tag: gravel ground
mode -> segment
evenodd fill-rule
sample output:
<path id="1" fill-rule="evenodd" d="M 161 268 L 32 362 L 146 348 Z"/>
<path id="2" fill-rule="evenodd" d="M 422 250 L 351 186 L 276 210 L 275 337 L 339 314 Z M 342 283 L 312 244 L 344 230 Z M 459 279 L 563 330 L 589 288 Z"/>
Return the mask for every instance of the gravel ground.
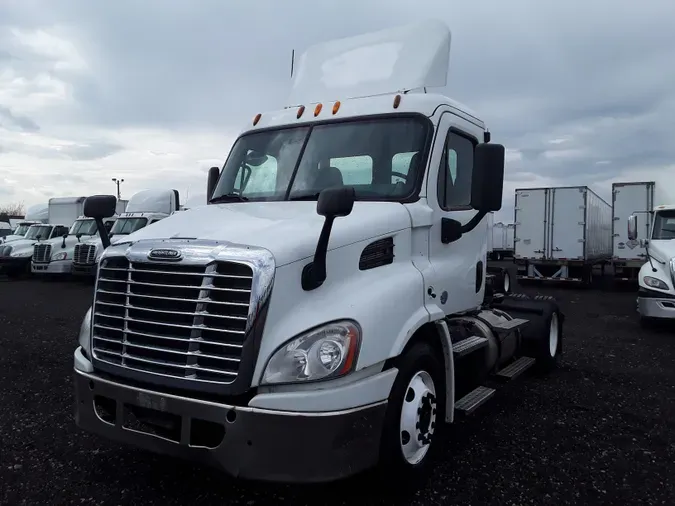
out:
<path id="1" fill-rule="evenodd" d="M 0 337 L 0 505 L 62 505 L 71 504 L 130 505 L 194 505 L 415 504 L 675 504 L 675 342 L 673 329 L 645 332 L 636 324 L 634 294 L 535 287 L 527 287 L 523 291 L 557 296 L 567 316 L 563 365 L 549 377 L 520 379 L 503 387 L 488 407 L 452 427 L 443 445 L 443 455 L 425 488 L 408 496 L 391 496 L 367 475 L 328 486 L 293 487 L 231 481 L 215 470 L 121 446 L 79 431 L 74 425 L 71 377 L 72 357 L 80 321 L 91 301 L 91 287 L 76 283 L 0 280 L 0 326 L 5 330 Z"/>

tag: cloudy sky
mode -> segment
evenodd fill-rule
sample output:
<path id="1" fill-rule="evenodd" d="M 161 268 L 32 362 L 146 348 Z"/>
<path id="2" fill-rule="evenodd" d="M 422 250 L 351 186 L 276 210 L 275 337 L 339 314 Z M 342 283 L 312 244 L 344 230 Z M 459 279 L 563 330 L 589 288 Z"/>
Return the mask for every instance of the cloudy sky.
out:
<path id="1" fill-rule="evenodd" d="M 675 181 L 675 4 L 672 0 L 565 2 L 483 0 L 479 2 L 452 0 L 324 0 L 318 3 L 307 0 L 124 0 L 104 1 L 70 0 L 0 0 L 0 204 L 20 201 L 29 206 L 55 196 L 115 192 L 112 177 L 125 178 L 122 188 L 124 198 L 143 188 L 174 187 L 194 199 L 205 192 L 206 171 L 212 164 L 221 165 L 236 135 L 256 112 L 280 108 L 288 92 L 290 51 L 319 41 L 361 33 L 429 17 L 444 19 L 453 31 L 449 84 L 443 92 L 477 110 L 493 131 L 493 140 L 508 146 L 504 218 L 512 214 L 513 188 L 533 185 L 588 184 L 608 199 L 612 180 L 638 180 Z"/>

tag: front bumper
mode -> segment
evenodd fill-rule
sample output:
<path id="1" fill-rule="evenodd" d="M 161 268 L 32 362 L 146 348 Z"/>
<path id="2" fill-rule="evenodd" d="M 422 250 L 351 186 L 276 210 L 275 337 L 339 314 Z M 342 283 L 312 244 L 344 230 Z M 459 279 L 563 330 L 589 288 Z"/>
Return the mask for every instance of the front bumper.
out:
<path id="1" fill-rule="evenodd" d="M 92 276 L 90 277 L 96 276 L 97 264 L 78 264 L 72 263 L 72 271 L 73 275 L 82 276 Z"/>
<path id="2" fill-rule="evenodd" d="M 654 318 L 671 319 L 675 318 L 675 299 L 651 297 L 638 297 L 637 301 L 638 303 L 638 310 L 641 316 L 649 318 Z"/>
<path id="3" fill-rule="evenodd" d="M 326 482 L 352 475 L 374 466 L 378 462 L 380 439 L 387 403 L 383 401 L 358 408 L 327 412 L 294 412 L 230 405 L 157 392 L 130 386 L 100 377 L 94 372 L 78 371 L 76 351 L 75 385 L 76 401 L 75 419 L 79 427 L 117 441 L 130 444 L 158 453 L 194 460 L 220 468 L 232 476 L 257 480 L 284 482 Z M 158 426 L 164 428 L 158 434 Z"/>
<path id="4" fill-rule="evenodd" d="M 0 257 L 0 272 L 7 272 L 20 271 L 27 268 L 28 265 L 31 261 L 31 257 Z"/>
<path id="5" fill-rule="evenodd" d="M 72 270 L 72 260 L 60 260 L 58 261 L 52 261 L 48 263 L 41 263 L 31 262 L 31 272 L 35 274 L 70 274 Z"/>

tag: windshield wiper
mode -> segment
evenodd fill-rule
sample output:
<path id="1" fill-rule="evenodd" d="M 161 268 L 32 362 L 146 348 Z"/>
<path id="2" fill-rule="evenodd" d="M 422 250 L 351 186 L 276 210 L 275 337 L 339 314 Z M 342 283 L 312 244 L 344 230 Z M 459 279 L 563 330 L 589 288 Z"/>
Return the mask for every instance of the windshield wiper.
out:
<path id="1" fill-rule="evenodd" d="M 312 193 L 302 194 L 291 196 L 290 196 L 288 200 L 291 201 L 307 201 L 318 200 L 320 193 L 316 192 L 318 193 Z"/>
<path id="2" fill-rule="evenodd" d="M 241 201 L 239 202 L 244 202 L 249 200 L 249 198 L 236 193 L 230 193 L 222 195 L 213 198 L 209 200 L 209 203 L 219 203 L 228 202 L 234 200 Z"/>

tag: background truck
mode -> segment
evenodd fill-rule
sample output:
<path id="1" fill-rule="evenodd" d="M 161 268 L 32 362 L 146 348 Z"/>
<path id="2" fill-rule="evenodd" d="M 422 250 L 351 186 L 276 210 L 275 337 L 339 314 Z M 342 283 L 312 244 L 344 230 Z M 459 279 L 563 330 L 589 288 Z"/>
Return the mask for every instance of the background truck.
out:
<path id="1" fill-rule="evenodd" d="M 27 231 L 21 238 L 10 241 L 4 245 L 0 245 L 0 269 L 11 276 L 19 275 L 30 272 L 31 259 L 34 252 L 35 245 L 48 242 L 53 239 L 61 237 L 68 232 L 68 228 L 72 220 L 67 211 L 74 212 L 78 210 L 77 203 L 71 198 L 52 198 L 49 203 L 46 210 L 39 208 L 39 213 L 32 213 L 33 217 L 47 218 L 47 223 L 37 222 L 29 226 Z M 78 209 L 83 209 L 81 204 Z"/>
<path id="2" fill-rule="evenodd" d="M 501 260 L 508 257 L 512 257 L 514 253 L 514 234 L 515 226 L 512 224 L 505 224 L 501 222 L 494 223 L 491 229 L 492 255 L 492 260 Z"/>
<path id="3" fill-rule="evenodd" d="M 627 233 L 627 219 L 635 213 L 637 220 L 637 228 L 640 236 L 647 239 L 650 235 L 652 222 L 652 211 L 654 207 L 655 187 L 655 182 L 619 182 L 612 184 L 612 237 L 613 249 L 612 262 L 614 279 L 618 281 L 637 281 L 639 271 L 646 261 L 646 250 L 642 241 L 629 239 Z"/>
<path id="4" fill-rule="evenodd" d="M 645 250 L 646 260 L 640 269 L 638 276 L 638 288 L 637 308 L 642 326 L 651 326 L 655 321 L 675 319 L 675 205 L 657 205 L 649 212 L 651 226 L 647 234 L 641 237 L 644 221 L 639 219 L 640 214 L 645 214 L 642 210 L 632 214 L 628 217 L 627 230 L 627 237 L 629 241 L 638 241 Z"/>
<path id="5" fill-rule="evenodd" d="M 49 223 L 48 205 L 39 204 L 30 207 L 27 211 L 24 219 L 15 222 L 12 233 L 4 237 L 4 239 L 0 240 L 0 244 L 7 243 L 16 240 L 23 239 L 32 224 Z"/>
<path id="6" fill-rule="evenodd" d="M 80 428 L 157 452 L 208 462 L 237 477 L 290 482 L 330 481 L 380 464 L 392 483 L 407 483 L 428 471 L 443 425 L 475 410 L 493 396 L 500 381 L 511 380 L 533 365 L 546 372 L 556 365 L 562 349 L 562 315 L 554 300 L 505 295 L 487 272 L 487 213 L 501 209 L 505 146 L 491 143 L 489 133 L 477 114 L 447 97 L 421 91 L 446 84 L 451 34 L 443 22 L 431 21 L 311 46 L 300 59 L 287 108 L 257 114 L 235 142 L 222 169 L 210 168 L 207 187 L 209 204 L 176 213 L 106 249 L 100 259 L 92 310 L 84 316 L 74 357 L 75 419 Z M 96 219 L 104 238 L 103 218 L 114 214 L 115 196 L 95 196 L 87 199 L 85 213 Z M 366 72 L 368 79 L 343 79 Z M 364 53 L 378 65 L 364 65 Z M 396 162 L 406 156 L 408 166 Z"/>
<path id="7" fill-rule="evenodd" d="M 123 239 L 128 235 L 144 227 L 167 217 L 174 212 L 180 209 L 180 199 L 178 190 L 145 190 L 135 194 L 128 202 L 125 212 L 120 214 L 110 230 L 110 239 L 113 244 Z M 103 251 L 102 240 L 99 236 L 95 238 L 75 245 L 73 254 L 72 273 L 77 276 L 94 276 L 99 258 Z"/>
<path id="8" fill-rule="evenodd" d="M 514 250 L 514 260 L 518 267 L 518 278 L 541 280 L 551 280 L 581 282 L 590 285 L 593 281 L 593 267 L 598 264 L 603 268 L 611 260 L 612 252 L 611 232 L 612 228 L 611 206 L 585 185 L 569 187 L 515 189 Z"/>

